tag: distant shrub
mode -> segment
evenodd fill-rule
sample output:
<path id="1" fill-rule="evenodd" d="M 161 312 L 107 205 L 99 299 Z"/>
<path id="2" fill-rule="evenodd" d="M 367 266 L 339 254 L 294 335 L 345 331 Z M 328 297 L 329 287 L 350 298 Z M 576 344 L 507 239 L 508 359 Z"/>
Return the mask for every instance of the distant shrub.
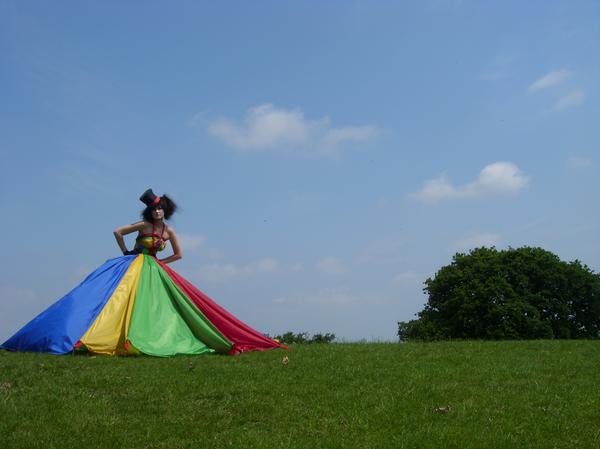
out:
<path id="1" fill-rule="evenodd" d="M 281 335 L 278 335 L 273 338 L 284 344 L 324 344 L 333 342 L 335 339 L 335 334 L 331 333 L 327 333 L 323 334 L 319 333 L 315 334 L 311 337 L 309 333 L 305 332 L 295 333 L 290 331 L 285 333 Z"/>
<path id="2" fill-rule="evenodd" d="M 319 334 L 314 334 L 311 340 L 310 339 L 310 343 L 329 343 L 335 340 L 335 334 L 331 333 L 322 334 L 318 333 Z"/>

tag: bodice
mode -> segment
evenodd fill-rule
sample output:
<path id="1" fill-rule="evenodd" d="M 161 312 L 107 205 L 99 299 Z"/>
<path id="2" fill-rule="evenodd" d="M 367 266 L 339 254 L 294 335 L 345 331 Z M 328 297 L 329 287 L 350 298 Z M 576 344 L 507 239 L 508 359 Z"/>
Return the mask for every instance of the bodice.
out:
<path id="1" fill-rule="evenodd" d="M 148 253 L 156 252 L 164 250 L 166 246 L 166 242 L 160 236 L 156 235 L 143 234 L 137 237 L 135 247 L 145 252 L 144 250 L 148 250 Z"/>
<path id="2" fill-rule="evenodd" d="M 152 233 L 140 233 L 136 239 L 135 249 L 143 253 L 148 254 L 156 254 L 156 252 L 164 250 L 166 246 L 166 241 L 164 238 L 164 234 L 165 228 L 163 224 L 163 228 L 160 235 L 154 232 L 154 225 Z"/>

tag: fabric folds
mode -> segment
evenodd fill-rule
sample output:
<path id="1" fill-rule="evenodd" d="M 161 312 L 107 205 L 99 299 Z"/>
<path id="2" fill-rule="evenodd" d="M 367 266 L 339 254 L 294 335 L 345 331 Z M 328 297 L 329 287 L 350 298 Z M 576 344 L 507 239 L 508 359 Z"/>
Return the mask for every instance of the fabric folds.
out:
<path id="1" fill-rule="evenodd" d="M 135 256 L 124 256 L 109 260 L 92 273 L 78 286 L 31 321 L 1 346 L 2 348 L 17 351 L 44 352 L 56 354 L 63 354 L 71 352 L 74 346 L 100 313 L 117 287 Z"/>
<path id="2" fill-rule="evenodd" d="M 165 271 L 173 280 L 176 284 L 194 304 L 225 337 L 234 344 L 233 351 L 235 353 L 256 350 L 266 350 L 282 346 L 279 343 L 265 336 L 239 320 L 186 280 L 165 264 L 158 262 Z"/>
<path id="3" fill-rule="evenodd" d="M 109 260 L 91 274 L 78 286 L 27 324 L 0 347 L 12 351 L 26 351 L 62 354 L 72 352 L 75 348 L 99 354 L 111 355 L 144 354 L 155 356 L 171 356 L 179 354 L 204 354 L 219 353 L 234 354 L 247 351 L 270 349 L 284 346 L 258 332 L 234 317 L 169 267 L 146 254 L 119 257 Z"/>

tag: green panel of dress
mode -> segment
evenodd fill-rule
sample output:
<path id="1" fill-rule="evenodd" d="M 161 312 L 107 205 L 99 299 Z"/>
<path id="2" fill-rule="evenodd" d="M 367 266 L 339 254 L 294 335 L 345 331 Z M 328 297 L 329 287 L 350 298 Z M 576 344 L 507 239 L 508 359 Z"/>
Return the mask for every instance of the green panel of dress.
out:
<path id="1" fill-rule="evenodd" d="M 199 354 L 217 351 L 226 352 L 230 350 L 232 346 L 214 327 L 180 290 L 152 256 L 144 255 L 144 261 L 138 287 L 128 338 L 135 348 L 143 353 L 156 356 L 170 356 L 178 354 Z"/>

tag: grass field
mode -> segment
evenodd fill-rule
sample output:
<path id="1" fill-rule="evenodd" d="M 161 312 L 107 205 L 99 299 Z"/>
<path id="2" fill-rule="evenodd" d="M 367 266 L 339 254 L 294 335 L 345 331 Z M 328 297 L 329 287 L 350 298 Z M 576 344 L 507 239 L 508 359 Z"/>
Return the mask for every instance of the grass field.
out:
<path id="1" fill-rule="evenodd" d="M 592 448 L 600 448 L 600 341 L 531 341 L 527 342 L 453 342 L 422 344 L 342 344 L 294 346 L 289 350 L 239 355 L 162 358 L 120 358 L 0 353 L 0 448 L 27 448 L 271 448 Z M 290 363 L 281 363 L 287 354 Z"/>

